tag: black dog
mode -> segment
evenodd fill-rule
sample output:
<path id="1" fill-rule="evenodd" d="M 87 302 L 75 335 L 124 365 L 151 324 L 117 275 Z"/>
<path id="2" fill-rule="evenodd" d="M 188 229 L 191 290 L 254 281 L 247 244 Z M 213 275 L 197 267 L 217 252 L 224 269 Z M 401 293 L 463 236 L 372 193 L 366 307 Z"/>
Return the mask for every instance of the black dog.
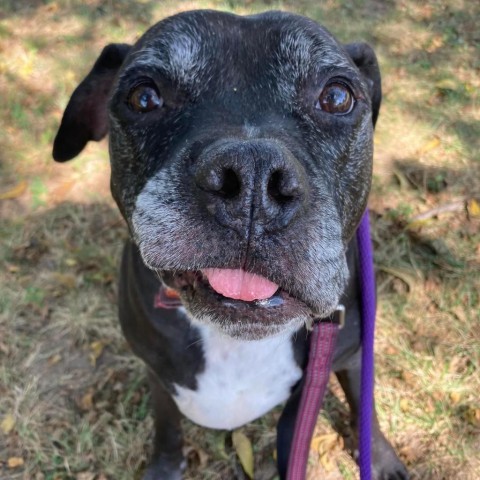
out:
<path id="1" fill-rule="evenodd" d="M 374 51 L 366 44 L 341 45 L 319 24 L 303 17 L 277 11 L 245 17 L 211 11 L 194 11 L 173 16 L 155 25 L 134 45 L 107 45 L 85 80 L 73 93 L 54 143 L 53 157 L 60 162 L 75 157 L 89 140 L 98 140 L 110 133 L 111 191 L 130 229 L 132 240 L 125 246 L 120 279 L 120 323 L 133 350 L 148 365 L 156 422 L 153 459 L 144 479 L 181 479 L 182 463 L 180 422 L 181 412 L 196 423 L 212 428 L 232 429 L 257 418 L 281 402 L 288 401 L 278 426 L 279 472 L 284 478 L 308 347 L 308 330 L 313 318 L 330 316 L 340 302 L 347 308 L 346 325 L 340 334 L 333 366 L 347 397 L 355 426 L 359 404 L 360 322 L 354 233 L 366 205 L 371 182 L 373 129 L 381 102 L 380 76 Z M 407 472 L 374 421 L 373 466 L 375 479 L 406 479 Z M 169 310 L 158 309 L 155 300 L 162 292 L 180 297 L 183 307 Z"/>

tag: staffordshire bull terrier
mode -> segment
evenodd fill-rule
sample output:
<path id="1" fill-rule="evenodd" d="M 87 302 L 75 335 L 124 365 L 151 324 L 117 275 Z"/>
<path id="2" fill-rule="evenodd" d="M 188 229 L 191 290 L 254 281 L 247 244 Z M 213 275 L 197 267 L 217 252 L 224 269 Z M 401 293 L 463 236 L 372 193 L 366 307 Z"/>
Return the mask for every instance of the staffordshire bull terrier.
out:
<path id="1" fill-rule="evenodd" d="M 180 426 L 181 414 L 208 428 L 233 429 L 257 418 L 284 401 L 286 405 L 278 425 L 278 469 L 284 479 L 308 349 L 309 329 L 314 318 L 329 316 L 340 303 L 346 307 L 346 323 L 339 335 L 333 368 L 346 395 L 356 429 L 360 390 L 360 322 L 355 231 L 367 204 L 372 172 L 373 128 L 378 115 L 381 98 L 380 75 L 374 51 L 364 43 L 341 45 L 327 30 L 308 18 L 278 11 L 243 17 L 215 11 L 190 11 L 165 19 L 152 27 L 133 45 L 109 44 L 70 98 L 54 143 L 53 157 L 62 162 L 77 156 L 89 140 L 99 140 L 109 133 L 112 193 L 132 236 L 125 246 L 120 274 L 119 315 L 122 329 L 133 351 L 147 364 L 155 418 L 155 435 L 152 459 L 143 479 L 180 479 L 184 465 Z M 373 470 L 375 479 L 406 479 L 409 475 L 380 430 L 375 417 L 373 428 Z M 173 295 L 182 303 L 178 308 L 157 308 L 166 307 Z"/>

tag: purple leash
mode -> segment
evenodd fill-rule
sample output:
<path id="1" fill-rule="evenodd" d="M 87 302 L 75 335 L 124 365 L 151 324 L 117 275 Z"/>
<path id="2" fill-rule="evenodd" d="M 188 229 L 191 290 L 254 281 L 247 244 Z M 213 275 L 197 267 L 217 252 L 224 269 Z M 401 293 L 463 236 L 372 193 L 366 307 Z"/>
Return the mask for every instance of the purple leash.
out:
<path id="1" fill-rule="evenodd" d="M 360 406 L 359 435 L 359 464 L 361 480 L 371 480 L 371 435 L 373 404 L 374 382 L 374 335 L 376 311 L 376 293 L 372 243 L 370 232 L 369 213 L 367 208 L 357 231 L 357 240 L 359 255 L 359 264 L 361 291 L 362 337 L 361 401 Z"/>
<path id="2" fill-rule="evenodd" d="M 298 412 L 296 420 L 294 434 L 288 462 L 287 480 L 305 480 L 309 452 L 312 435 L 315 427 L 318 415 L 322 405 L 325 392 L 329 379 L 335 346 L 339 328 L 339 324 L 322 321 L 316 321 L 311 336 L 309 358 Z"/>
<path id="3" fill-rule="evenodd" d="M 289 459 L 287 474 L 287 480 L 304 480 L 306 475 L 308 456 L 311 440 L 328 382 L 339 326 L 324 320 L 315 322 L 311 337 L 309 358 L 306 372 L 305 382 L 302 392 Z M 371 431 L 373 400 L 374 374 L 374 365 L 373 348 L 376 307 L 375 282 L 373 263 L 373 253 L 370 232 L 368 208 L 364 214 L 357 230 L 357 240 L 359 255 L 359 264 L 361 291 L 362 343 L 361 399 L 359 429 L 359 466 L 361 480 L 371 480 Z"/>

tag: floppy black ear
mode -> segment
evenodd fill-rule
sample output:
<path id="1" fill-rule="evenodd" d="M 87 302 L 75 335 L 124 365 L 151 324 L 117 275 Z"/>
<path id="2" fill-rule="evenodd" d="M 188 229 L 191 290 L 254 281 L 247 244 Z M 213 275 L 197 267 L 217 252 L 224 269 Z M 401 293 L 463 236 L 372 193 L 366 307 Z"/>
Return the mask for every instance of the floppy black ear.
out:
<path id="1" fill-rule="evenodd" d="M 373 125 L 375 126 L 378 116 L 382 97 L 381 84 L 381 76 L 376 56 L 373 49 L 368 44 L 359 42 L 361 43 L 352 43 L 344 46 L 346 50 L 367 81 L 369 88 L 370 97 L 372 102 L 372 117 Z"/>
<path id="2" fill-rule="evenodd" d="M 97 141 L 101 140 L 108 132 L 108 123 L 107 104 L 112 86 L 116 75 L 130 49 L 130 45 L 124 44 L 110 44 L 105 47 L 90 72 L 75 90 L 70 99 L 63 116 L 59 130 L 54 140 L 53 153 L 53 159 L 61 162 L 72 159 L 82 151 L 88 141 L 92 140 Z"/>

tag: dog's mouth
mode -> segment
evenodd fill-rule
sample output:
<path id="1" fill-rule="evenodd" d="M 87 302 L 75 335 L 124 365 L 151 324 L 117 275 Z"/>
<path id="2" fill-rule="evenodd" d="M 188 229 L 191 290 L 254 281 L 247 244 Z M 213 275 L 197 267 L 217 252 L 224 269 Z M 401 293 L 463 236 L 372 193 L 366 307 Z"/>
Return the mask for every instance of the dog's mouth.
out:
<path id="1" fill-rule="evenodd" d="M 312 310 L 306 303 L 290 294 L 283 288 L 265 277 L 239 269 L 207 268 L 199 271 L 171 272 L 162 271 L 161 276 L 164 283 L 176 292 L 193 318 L 201 322 L 214 324 L 231 336 L 247 338 L 258 338 L 298 328 L 312 317 Z"/>

